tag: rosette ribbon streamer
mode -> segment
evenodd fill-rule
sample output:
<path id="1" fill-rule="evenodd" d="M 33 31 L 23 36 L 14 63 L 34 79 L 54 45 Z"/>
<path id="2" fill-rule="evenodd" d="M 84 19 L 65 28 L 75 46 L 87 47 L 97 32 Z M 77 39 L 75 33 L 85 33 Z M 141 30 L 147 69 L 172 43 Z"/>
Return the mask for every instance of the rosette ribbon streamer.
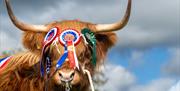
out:
<path id="1" fill-rule="evenodd" d="M 86 38 L 88 43 L 92 46 L 92 63 L 95 67 L 96 63 L 96 41 L 95 34 L 92 32 L 87 28 L 83 29 L 81 32 L 85 37 Z"/>

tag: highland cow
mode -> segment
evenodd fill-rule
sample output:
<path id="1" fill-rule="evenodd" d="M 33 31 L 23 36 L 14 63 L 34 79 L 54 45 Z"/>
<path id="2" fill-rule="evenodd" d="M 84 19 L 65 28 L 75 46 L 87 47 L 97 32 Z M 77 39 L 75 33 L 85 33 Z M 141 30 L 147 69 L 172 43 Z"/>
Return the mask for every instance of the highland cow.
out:
<path id="1" fill-rule="evenodd" d="M 6 58 L 0 61 L 1 62 L 0 69 L 0 91 L 90 91 L 90 86 L 92 89 L 91 77 L 96 73 L 96 68 L 100 67 L 103 63 L 107 53 L 108 49 L 112 47 L 116 42 L 116 35 L 112 32 L 122 29 L 127 23 L 129 19 L 131 10 L 131 0 L 128 0 L 127 10 L 122 20 L 112 24 L 94 24 L 77 20 L 73 20 L 55 21 L 51 23 L 44 25 L 32 25 L 22 22 L 16 18 L 13 12 L 9 3 L 9 0 L 5 0 L 6 5 L 9 16 L 13 24 L 18 28 L 24 33 L 23 35 L 22 42 L 27 51 L 16 54 Z"/>

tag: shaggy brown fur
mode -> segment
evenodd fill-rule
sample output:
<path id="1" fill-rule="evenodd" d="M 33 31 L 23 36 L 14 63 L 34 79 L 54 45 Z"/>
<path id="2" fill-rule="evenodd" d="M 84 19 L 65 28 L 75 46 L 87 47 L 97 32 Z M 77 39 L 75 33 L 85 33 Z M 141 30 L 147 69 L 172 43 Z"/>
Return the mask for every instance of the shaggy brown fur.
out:
<path id="1" fill-rule="evenodd" d="M 0 91 L 43 91 L 46 86 L 44 83 L 45 83 L 45 79 L 40 77 L 40 70 L 39 63 L 42 47 L 42 42 L 46 33 L 38 32 L 24 32 L 23 40 L 23 44 L 28 51 L 14 55 L 13 56 L 13 57 L 3 69 L 0 69 Z M 95 33 L 96 38 L 97 42 L 97 50 L 96 48 L 97 54 L 97 67 L 103 63 L 103 59 L 104 59 L 109 48 L 115 44 L 116 39 L 116 35 L 113 33 Z M 90 46 L 86 46 L 83 41 L 83 38 L 80 43 L 76 46 L 76 50 L 79 62 L 81 67 L 84 65 L 91 73 L 93 76 L 95 69 L 95 68 L 91 63 L 91 50 Z M 49 28 L 58 27 L 62 30 L 69 28 L 72 28 L 78 30 L 79 32 L 84 28 L 88 28 L 93 32 L 97 31 L 96 30 L 93 24 L 83 22 L 79 21 L 64 21 L 60 22 L 54 22 L 50 24 L 47 25 Z M 71 91 L 88 91 L 89 85 L 89 83 L 87 79 L 87 76 L 83 74 L 82 69 L 81 71 L 77 71 L 80 76 L 81 81 L 77 84 L 73 85 Z M 50 79 L 48 83 L 48 91 L 64 91 L 64 87 L 61 85 L 57 85 L 53 79 Z M 52 56 L 51 57 L 53 61 L 52 69 L 54 68 L 57 61 L 57 60 L 60 56 L 57 52 L 57 50 L 54 46 L 51 51 L 47 53 Z M 64 50 L 64 48 L 59 43 L 58 47 L 61 51 L 62 54 Z M 66 68 L 70 66 L 64 64 L 63 66 Z M 47 50 L 51 49 L 50 48 L 49 46 Z"/>

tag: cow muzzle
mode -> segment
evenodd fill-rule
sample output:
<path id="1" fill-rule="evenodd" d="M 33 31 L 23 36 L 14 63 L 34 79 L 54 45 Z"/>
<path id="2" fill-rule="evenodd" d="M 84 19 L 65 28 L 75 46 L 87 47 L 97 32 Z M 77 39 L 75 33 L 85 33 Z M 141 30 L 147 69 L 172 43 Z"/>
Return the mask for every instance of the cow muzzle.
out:
<path id="1" fill-rule="evenodd" d="M 74 71 L 68 72 L 59 71 L 58 73 L 62 84 L 71 83 L 71 82 L 74 78 L 75 72 Z"/>
<path id="2" fill-rule="evenodd" d="M 63 68 L 65 69 L 59 69 L 55 74 L 53 77 L 54 80 L 57 85 L 61 85 L 66 86 L 67 84 L 70 85 L 75 85 L 79 83 L 80 83 L 80 76 L 78 72 L 74 69 L 67 69 Z"/>
<path id="3" fill-rule="evenodd" d="M 65 90 L 67 91 L 71 91 L 70 90 L 72 86 L 71 85 L 72 83 L 71 82 L 73 81 L 75 74 L 75 72 L 73 71 L 67 72 L 59 71 L 58 74 L 62 85 L 63 84 L 65 86 Z"/>

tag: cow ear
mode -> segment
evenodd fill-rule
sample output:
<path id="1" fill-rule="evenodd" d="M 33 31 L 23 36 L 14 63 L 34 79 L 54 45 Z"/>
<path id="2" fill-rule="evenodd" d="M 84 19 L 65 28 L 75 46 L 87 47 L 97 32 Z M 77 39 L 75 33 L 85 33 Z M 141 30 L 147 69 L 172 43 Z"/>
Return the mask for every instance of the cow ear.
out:
<path id="1" fill-rule="evenodd" d="M 42 32 L 24 32 L 22 42 L 23 40 L 23 44 L 25 48 L 31 51 L 36 52 L 41 52 L 42 47 L 42 43 L 44 39 L 46 33 Z"/>
<path id="2" fill-rule="evenodd" d="M 104 33 L 95 33 L 95 35 L 97 43 L 96 52 L 97 50 L 97 60 L 103 60 L 106 56 L 108 49 L 109 49 L 116 43 L 117 37 L 115 33 L 111 32 L 106 32 Z"/>

